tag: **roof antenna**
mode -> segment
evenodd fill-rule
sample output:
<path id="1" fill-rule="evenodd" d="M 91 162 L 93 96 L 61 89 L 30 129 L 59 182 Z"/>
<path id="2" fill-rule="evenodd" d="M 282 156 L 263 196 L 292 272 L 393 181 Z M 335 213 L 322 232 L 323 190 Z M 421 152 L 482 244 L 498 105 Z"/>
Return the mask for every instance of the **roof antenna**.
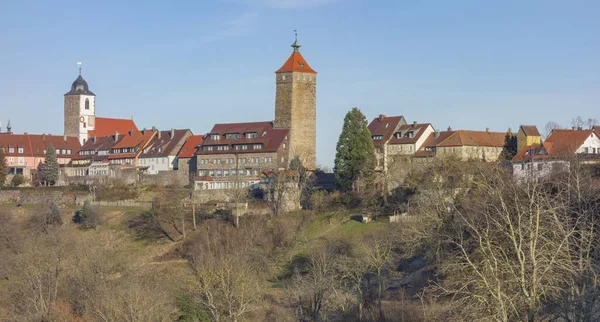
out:
<path id="1" fill-rule="evenodd" d="M 294 29 L 295 39 L 295 40 L 291 47 L 295 48 L 294 49 L 294 52 L 298 52 L 300 47 L 302 46 L 298 43 L 297 36 L 297 29 Z"/>
<path id="2" fill-rule="evenodd" d="M 81 75 L 82 71 L 82 62 L 78 62 L 77 65 L 78 65 L 79 75 Z"/>

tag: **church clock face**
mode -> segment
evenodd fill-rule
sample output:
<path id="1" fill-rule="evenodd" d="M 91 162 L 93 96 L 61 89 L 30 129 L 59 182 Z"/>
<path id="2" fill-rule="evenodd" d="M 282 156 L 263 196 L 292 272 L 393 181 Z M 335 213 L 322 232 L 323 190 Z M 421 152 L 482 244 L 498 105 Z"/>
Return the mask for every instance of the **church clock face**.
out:
<path id="1" fill-rule="evenodd" d="M 82 116 L 80 118 L 80 123 L 84 123 L 85 122 L 85 118 L 86 117 Z"/>

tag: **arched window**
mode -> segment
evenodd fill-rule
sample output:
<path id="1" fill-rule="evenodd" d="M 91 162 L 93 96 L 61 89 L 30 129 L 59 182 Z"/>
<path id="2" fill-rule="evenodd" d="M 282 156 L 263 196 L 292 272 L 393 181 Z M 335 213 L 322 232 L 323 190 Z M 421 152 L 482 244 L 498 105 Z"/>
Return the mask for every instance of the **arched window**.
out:
<path id="1" fill-rule="evenodd" d="M 85 109 L 88 110 L 89 110 L 89 103 L 90 105 L 89 100 L 89 98 L 86 98 L 85 103 Z"/>

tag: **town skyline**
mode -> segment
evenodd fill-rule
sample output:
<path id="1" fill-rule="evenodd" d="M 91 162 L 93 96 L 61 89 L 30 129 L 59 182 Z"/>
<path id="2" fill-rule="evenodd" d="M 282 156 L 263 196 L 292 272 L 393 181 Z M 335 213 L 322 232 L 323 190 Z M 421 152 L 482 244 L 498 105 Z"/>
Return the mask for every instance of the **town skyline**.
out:
<path id="1" fill-rule="evenodd" d="M 510 126 L 515 132 L 520 124 L 533 124 L 542 129 L 549 120 L 566 125 L 575 116 L 599 118 L 597 106 L 600 101 L 597 60 L 593 55 L 599 48 L 592 40 L 599 24 L 593 18 L 595 3 L 580 2 L 567 6 L 547 1 L 542 9 L 530 3 L 517 7 L 515 2 L 489 5 L 459 3 L 455 6 L 441 3 L 435 8 L 384 2 L 374 8 L 363 1 L 306 1 L 307 6 L 298 7 L 296 1 L 219 1 L 202 4 L 188 3 L 178 9 L 165 4 L 96 6 L 92 4 L 9 4 L 0 24 L 6 49 L 3 55 L 4 67 L 0 82 L 0 115 L 4 127 L 10 117 L 14 132 L 62 134 L 63 95 L 77 74 L 77 61 L 83 61 L 83 74 L 98 97 L 98 114 L 106 117 L 133 118 L 140 128 L 189 128 L 196 134 L 206 134 L 215 123 L 273 120 L 275 71 L 292 51 L 293 29 L 298 28 L 303 55 L 319 73 L 317 96 L 317 163 L 332 168 L 335 147 L 346 111 L 357 105 L 370 121 L 380 114 L 405 116 L 409 121 L 430 122 L 438 131 L 446 128 L 506 131 Z M 467 10 L 462 28 L 456 25 L 461 19 L 460 10 Z M 34 18 L 35 23 L 24 22 L 23 16 Z M 326 17 L 336 17 L 339 23 L 326 21 Z"/>

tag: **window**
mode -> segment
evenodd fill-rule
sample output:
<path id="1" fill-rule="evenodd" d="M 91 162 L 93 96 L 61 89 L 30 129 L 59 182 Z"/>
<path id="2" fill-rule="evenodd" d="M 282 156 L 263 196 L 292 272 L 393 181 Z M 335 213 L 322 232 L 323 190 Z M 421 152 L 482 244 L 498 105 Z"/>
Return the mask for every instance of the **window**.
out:
<path id="1" fill-rule="evenodd" d="M 237 170 L 236 169 L 232 169 L 231 171 L 231 175 L 234 176 L 238 175 L 237 174 Z"/>
<path id="2" fill-rule="evenodd" d="M 86 122 L 83 123 L 83 128 L 86 128 Z"/>
<path id="3" fill-rule="evenodd" d="M 283 147 L 285 150 L 286 146 L 286 143 L 283 143 Z"/>
<path id="4" fill-rule="evenodd" d="M 223 171 L 223 175 L 224 177 L 228 177 L 230 172 L 228 169 L 224 169 Z"/>
<path id="5" fill-rule="evenodd" d="M 284 157 L 282 157 L 281 160 L 281 162 L 284 162 Z"/>
<path id="6" fill-rule="evenodd" d="M 225 137 L 226 139 L 231 140 L 236 140 L 241 138 L 241 135 L 238 133 L 229 133 L 231 134 L 226 134 Z"/>
<path id="7" fill-rule="evenodd" d="M 198 175 L 201 176 L 206 176 L 207 170 L 205 169 L 201 169 L 198 171 Z"/>
<path id="8" fill-rule="evenodd" d="M 383 136 L 381 135 L 376 135 L 372 137 L 374 141 L 375 140 L 383 140 Z"/>
<path id="9" fill-rule="evenodd" d="M 24 163 L 24 158 L 22 157 L 18 157 L 18 163 L 19 165 L 23 165 Z"/>
<path id="10" fill-rule="evenodd" d="M 214 170 L 209 170 L 208 174 L 209 172 L 209 176 L 212 176 L 210 177 L 214 176 Z"/>
<path id="11" fill-rule="evenodd" d="M 9 157 L 9 162 L 12 163 L 14 162 L 14 157 Z"/>
<path id="12" fill-rule="evenodd" d="M 385 127 L 385 128 L 389 128 L 390 127 L 390 123 L 387 123 Z"/>
<path id="13" fill-rule="evenodd" d="M 72 154 L 72 150 L 68 149 L 67 150 L 67 154 Z"/>
<path id="14" fill-rule="evenodd" d="M 218 134 L 211 134 L 210 137 L 211 140 L 220 140 L 220 135 Z"/>
<path id="15" fill-rule="evenodd" d="M 259 170 L 260 169 L 256 168 L 254 170 L 254 175 L 257 176 L 259 175 Z"/>
<path id="16" fill-rule="evenodd" d="M 286 79 L 286 75 L 282 75 L 282 80 L 285 80 Z"/>
<path id="17" fill-rule="evenodd" d="M 9 153 L 14 153 L 14 148 L 9 148 Z"/>
<path id="18" fill-rule="evenodd" d="M 19 154 L 24 153 L 24 148 L 20 147 L 19 146 L 18 151 Z"/>
<path id="19" fill-rule="evenodd" d="M 90 109 L 90 105 L 89 98 L 86 98 L 85 103 L 85 109 L 88 110 Z"/>
<path id="20" fill-rule="evenodd" d="M 254 132 L 250 132 L 252 133 L 246 133 L 246 138 L 249 139 L 258 138 L 258 133 Z"/>
<path id="21" fill-rule="evenodd" d="M 217 177 L 222 177 L 223 175 L 223 170 L 221 169 L 219 169 L 215 172 L 217 173 Z"/>
<path id="22" fill-rule="evenodd" d="M 263 162 L 272 162 L 272 157 L 265 157 L 264 159 L 265 161 Z"/>
<path id="23" fill-rule="evenodd" d="M 252 176 L 252 168 L 246 168 L 246 176 Z"/>
<path id="24" fill-rule="evenodd" d="M 261 144 L 255 144 L 254 146 L 253 144 L 253 149 L 257 150 L 261 149 L 262 145 L 261 147 Z"/>

